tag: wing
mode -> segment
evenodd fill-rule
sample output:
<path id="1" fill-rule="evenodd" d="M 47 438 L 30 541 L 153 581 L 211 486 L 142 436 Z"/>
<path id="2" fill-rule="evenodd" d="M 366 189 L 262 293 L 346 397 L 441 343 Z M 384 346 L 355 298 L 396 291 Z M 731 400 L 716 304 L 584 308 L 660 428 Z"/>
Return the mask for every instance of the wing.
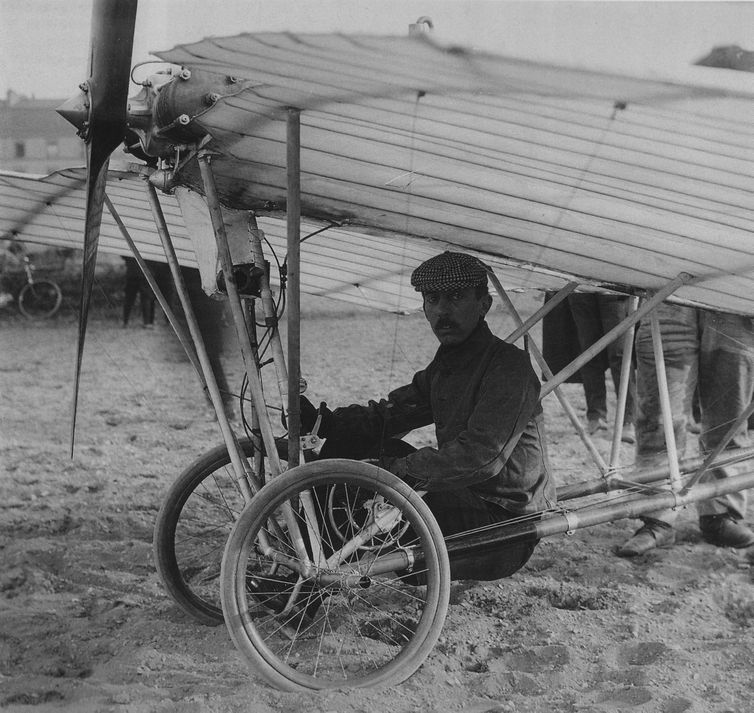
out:
<path id="1" fill-rule="evenodd" d="M 754 314 L 751 238 L 754 208 L 750 195 L 754 149 L 754 129 L 749 121 L 754 93 L 754 78 L 741 72 L 727 78 L 720 70 L 693 68 L 708 79 L 703 83 L 643 80 L 550 66 L 438 47 L 423 36 L 399 38 L 329 35 L 260 34 L 207 40 L 157 54 L 190 70 L 171 106 L 169 92 L 163 92 L 169 116 L 184 115 L 189 129 L 206 138 L 215 154 L 213 168 L 224 204 L 269 213 L 285 208 L 285 109 L 301 108 L 302 214 L 312 219 L 329 220 L 361 232 L 400 237 L 413 246 L 430 240 L 440 244 L 609 285 L 655 289 L 683 272 L 693 278 L 678 294 L 681 299 L 723 310 Z M 196 162 L 186 161 L 176 173 L 177 182 L 198 187 Z M 209 101 L 185 103 L 193 81 Z M 312 240 L 329 240 L 328 232 Z"/>
<path id="2" fill-rule="evenodd" d="M 302 291 L 307 294 L 325 296 L 356 305 L 394 312 L 406 312 L 420 308 L 420 302 L 409 283 L 410 273 L 416 265 L 442 249 L 442 244 L 434 241 L 412 241 L 396 235 L 372 235 L 309 221 L 302 225 Z M 61 171 L 44 177 L 0 171 L 0 236 L 50 246 L 83 249 L 86 196 L 86 169 L 80 168 Z M 107 193 L 143 258 L 165 262 L 165 257 L 146 197 L 143 179 L 136 172 L 112 170 L 108 172 Z M 559 289 L 567 279 L 555 273 L 512 265 L 493 256 L 491 263 L 507 288 Z M 179 261 L 183 266 L 198 267 L 196 253 L 179 205 L 172 194 L 164 194 L 160 201 Z M 127 256 L 132 252 L 107 207 L 103 212 L 98 249 L 106 253 Z M 277 217 L 259 217 L 259 226 L 265 233 L 272 251 L 282 262 L 286 249 L 286 224 Z M 272 269 L 273 282 L 277 284 L 277 271 Z M 205 238 L 213 240 L 209 231 Z"/>

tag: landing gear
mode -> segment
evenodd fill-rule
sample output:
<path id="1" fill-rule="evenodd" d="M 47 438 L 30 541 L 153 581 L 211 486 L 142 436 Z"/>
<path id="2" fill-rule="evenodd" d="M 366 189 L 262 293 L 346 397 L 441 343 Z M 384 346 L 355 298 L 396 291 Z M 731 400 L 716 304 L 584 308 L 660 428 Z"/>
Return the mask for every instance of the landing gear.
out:
<path id="1" fill-rule="evenodd" d="M 395 684 L 411 676 L 428 656 L 440 633 L 448 608 L 450 577 L 447 553 L 440 529 L 419 495 L 393 475 L 370 463 L 333 459 L 301 465 L 275 478 L 254 497 L 233 528 L 223 559 L 221 586 L 222 605 L 231 637 L 252 668 L 274 686 L 288 691 Z"/>

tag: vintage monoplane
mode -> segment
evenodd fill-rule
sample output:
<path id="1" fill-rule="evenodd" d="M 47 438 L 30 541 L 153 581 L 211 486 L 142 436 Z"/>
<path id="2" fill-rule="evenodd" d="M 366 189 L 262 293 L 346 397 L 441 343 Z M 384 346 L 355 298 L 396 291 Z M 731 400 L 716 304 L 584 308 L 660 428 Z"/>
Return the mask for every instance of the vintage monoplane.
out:
<path id="1" fill-rule="evenodd" d="M 550 373 L 533 341 L 528 348 L 547 378 L 541 396 L 551 393 L 614 339 L 625 340 L 624 377 L 628 374 L 633 329 L 640 319 L 652 320 L 662 386 L 662 342 L 653 309 L 665 300 L 754 316 L 754 252 L 751 246 L 754 76 L 698 67 L 687 80 L 659 81 L 570 69 L 441 46 L 432 41 L 423 17 L 402 37 L 261 33 L 209 39 L 156 54 L 165 64 L 139 79 L 140 93 L 128 98 L 136 0 L 101 0 L 93 15 L 90 74 L 80 94 L 60 109 L 86 142 L 88 169 L 63 171 L 43 179 L 2 175 L 2 235 L 62 246 L 83 231 L 84 265 L 79 336 L 79 369 L 97 248 L 168 261 L 188 320 L 188 334 L 174 321 L 215 406 L 224 441 L 181 474 L 163 503 L 155 533 L 156 563 L 168 590 L 182 607 L 203 623 L 225 623 L 242 656 L 273 685 L 293 690 L 386 684 L 403 681 L 423 663 L 439 636 L 448 607 L 451 559 L 527 537 L 545 537 L 665 508 L 673 508 L 754 486 L 752 471 L 720 480 L 704 476 L 721 463 L 745 463 L 753 452 L 718 448 L 697 460 L 677 460 L 672 426 L 666 426 L 668 466 L 627 474 L 620 464 L 620 437 L 628 378 L 620 388 L 610 460 L 604 461 L 562 395 L 561 399 L 598 464 L 599 478 L 559 488 L 557 509 L 445 540 L 420 494 L 372 462 L 316 458 L 317 433 L 299 433 L 301 290 L 398 312 L 418 306 L 405 278 L 421 260 L 447 247 L 480 256 L 490 267 L 493 285 L 520 325 L 507 339 L 516 342 L 574 289 L 613 291 L 633 297 L 629 318 L 557 374 Z M 246 434 L 235 433 L 227 416 L 181 276 L 180 265 L 199 266 L 205 291 L 227 298 L 234 318 L 252 406 Z M 270 349 L 288 434 L 281 440 L 261 373 L 260 344 Z M 555 297 L 525 319 L 514 312 L 509 288 L 551 289 Z M 109 157 L 122 144 L 135 159 L 127 170 L 109 171 Z M 287 309 L 287 351 L 277 331 L 283 304 Z M 407 573 L 424 575 L 421 587 L 403 580 Z M 729 438 L 753 410 L 748 407 L 730 429 Z M 272 271 L 269 254 L 286 256 Z M 145 204 L 151 207 L 154 226 L 144 220 Z M 672 424 L 665 388 L 664 421 Z"/>

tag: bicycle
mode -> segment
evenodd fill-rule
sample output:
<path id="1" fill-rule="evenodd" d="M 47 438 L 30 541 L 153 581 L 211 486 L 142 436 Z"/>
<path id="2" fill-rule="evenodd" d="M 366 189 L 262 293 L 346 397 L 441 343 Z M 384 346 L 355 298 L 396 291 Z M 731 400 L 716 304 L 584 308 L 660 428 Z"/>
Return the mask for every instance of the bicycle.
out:
<path id="1" fill-rule="evenodd" d="M 50 318 L 58 312 L 62 303 L 62 291 L 56 283 L 48 279 L 35 279 L 35 267 L 31 259 L 20 243 L 15 242 L 10 250 L 15 259 L 22 263 L 24 272 L 25 282 L 16 295 L 15 300 L 20 313 L 28 319 L 36 320 Z M 0 293 L 0 307 L 4 307 L 14 300 L 12 293 Z"/>

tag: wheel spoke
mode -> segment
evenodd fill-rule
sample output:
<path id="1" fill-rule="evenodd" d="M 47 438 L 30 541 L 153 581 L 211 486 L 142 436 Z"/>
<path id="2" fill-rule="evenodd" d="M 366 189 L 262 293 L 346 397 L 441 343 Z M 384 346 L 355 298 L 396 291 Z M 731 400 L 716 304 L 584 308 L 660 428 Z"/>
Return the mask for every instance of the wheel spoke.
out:
<path id="1" fill-rule="evenodd" d="M 424 503 L 391 475 L 363 462 L 341 461 L 332 473 L 326 460 L 293 469 L 262 489 L 245 509 L 233 529 L 223 564 L 222 599 L 234 642 L 256 670 L 280 687 L 296 690 L 336 687 L 402 680 L 418 667 L 438 636 L 447 607 L 449 573 L 442 535 Z M 292 532 L 284 532 L 286 542 L 271 536 L 266 524 L 284 502 L 289 502 L 307 549 L 314 547 L 308 538 L 316 537 L 326 557 L 342 551 L 336 565 L 297 572 L 274 570 L 276 552 L 290 557 Z M 411 545 L 425 560 L 425 586 L 418 587 L 403 581 L 404 573 L 368 577 L 374 559 Z M 310 492 L 317 523 L 307 522 L 301 506 L 302 494 Z M 279 593 L 275 596 L 244 585 L 250 573 Z M 254 544 L 263 531 L 274 549 L 263 554 Z M 262 617 L 252 615 L 260 603 L 280 613 Z M 350 539 L 354 538 L 364 546 L 351 547 Z"/>
<path id="2" fill-rule="evenodd" d="M 202 623 L 219 624 L 223 620 L 220 599 L 220 576 L 222 557 L 227 539 L 237 518 L 245 506 L 245 500 L 226 447 L 218 446 L 195 461 L 174 482 L 163 502 L 155 528 L 154 544 L 156 565 L 168 592 L 185 611 Z M 252 460 L 255 452 L 253 444 L 247 439 L 242 439 L 239 444 L 245 457 Z"/>

